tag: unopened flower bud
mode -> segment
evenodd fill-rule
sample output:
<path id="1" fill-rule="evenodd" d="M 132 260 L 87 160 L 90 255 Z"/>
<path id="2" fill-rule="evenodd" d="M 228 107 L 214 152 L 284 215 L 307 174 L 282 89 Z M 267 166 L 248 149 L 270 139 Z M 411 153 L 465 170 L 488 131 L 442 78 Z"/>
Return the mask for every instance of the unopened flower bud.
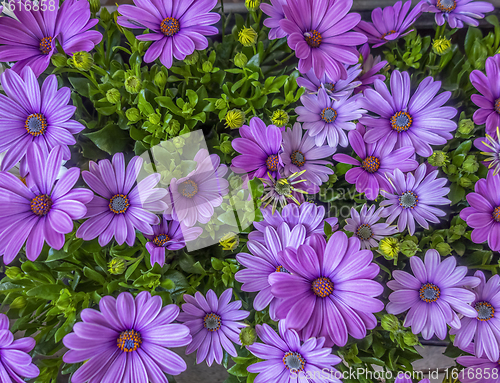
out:
<path id="1" fill-rule="evenodd" d="M 261 2 L 260 0 L 245 0 L 245 4 L 246 8 L 250 11 L 254 11 L 258 10 L 259 7 Z"/>
<path id="2" fill-rule="evenodd" d="M 280 109 L 281 110 L 276 110 L 272 115 L 271 120 L 274 125 L 281 128 L 285 126 L 289 121 L 289 116 L 285 111 Z"/>
<path id="3" fill-rule="evenodd" d="M 414 242 L 410 240 L 404 240 L 400 245 L 400 250 L 405 256 L 410 257 L 414 256 L 418 250 L 418 245 Z"/>
<path id="4" fill-rule="evenodd" d="M 129 75 L 125 80 L 125 87 L 126 91 L 132 94 L 134 94 L 138 93 L 141 89 L 141 79 L 138 77 L 134 75 Z"/>
<path id="5" fill-rule="evenodd" d="M 121 96 L 119 90 L 114 88 L 110 89 L 106 92 L 106 98 L 109 103 L 113 104 L 117 104 L 120 100 Z"/>
<path id="6" fill-rule="evenodd" d="M 442 55 L 446 53 L 450 50 L 451 46 L 451 42 L 449 39 L 442 37 L 444 38 L 436 39 L 433 42 L 432 48 L 434 53 L 438 55 Z"/>
<path id="7" fill-rule="evenodd" d="M 141 117 L 139 110 L 136 108 L 131 108 L 126 111 L 126 116 L 129 121 L 133 123 L 138 122 Z"/>
<path id="8" fill-rule="evenodd" d="M 57 54 L 52 55 L 51 60 L 52 65 L 53 65 L 57 68 L 65 67 L 67 64 L 67 59 L 66 55 L 59 53 L 55 53 Z"/>
<path id="9" fill-rule="evenodd" d="M 70 60 L 72 60 L 71 61 L 70 65 L 75 68 L 81 71 L 89 71 L 92 67 L 94 63 L 93 57 L 90 53 L 83 51 L 79 52 L 75 52 Z"/>
<path id="10" fill-rule="evenodd" d="M 244 125 L 245 119 L 245 113 L 239 109 L 233 109 L 229 111 L 228 111 L 225 117 L 226 122 L 226 126 L 232 129 L 235 129 L 239 128 Z"/>
<path id="11" fill-rule="evenodd" d="M 203 61 L 202 68 L 203 72 L 208 73 L 210 73 L 211 72 L 213 68 L 213 64 L 209 61 L 205 61 L 204 63 Z"/>
<path id="12" fill-rule="evenodd" d="M 163 71 L 160 71 L 155 75 L 154 80 L 154 84 L 160 88 L 162 88 L 163 89 L 167 83 L 167 77 Z"/>
<path id="13" fill-rule="evenodd" d="M 241 44 L 246 47 L 252 46 L 256 44 L 257 43 L 258 35 L 256 31 L 252 28 L 243 27 L 243 28 L 238 34 L 238 39 Z"/>
<path id="14" fill-rule="evenodd" d="M 126 260 L 120 257 L 116 257 L 111 260 L 108 264 L 108 270 L 110 274 L 115 275 L 120 275 L 124 273 L 127 267 L 127 263 Z"/>
<path id="15" fill-rule="evenodd" d="M 237 53 L 235 56 L 234 60 L 234 64 L 238 67 L 240 68 L 244 68 L 248 62 L 248 58 L 247 57 L 244 53 Z"/>
<path id="16" fill-rule="evenodd" d="M 220 150 L 225 154 L 229 154 L 233 152 L 233 148 L 230 140 L 222 142 L 220 146 Z"/>
<path id="17" fill-rule="evenodd" d="M 244 327 L 241 331 L 239 336 L 241 343 L 243 346 L 247 346 L 251 345 L 255 343 L 257 339 L 257 334 L 255 329 L 251 327 Z"/>
<path id="18" fill-rule="evenodd" d="M 199 54 L 198 51 L 195 50 L 192 54 L 188 55 L 184 60 L 184 62 L 188 65 L 193 65 L 197 63 L 199 58 Z"/>
<path id="19" fill-rule="evenodd" d="M 466 135 L 470 134 L 474 129 L 475 127 L 474 122 L 470 119 L 462 119 L 464 120 L 460 120 L 458 128 L 459 133 Z"/>
<path id="20" fill-rule="evenodd" d="M 399 328 L 399 321 L 395 315 L 391 314 L 387 314 L 382 317 L 381 324 L 382 328 L 387 331 L 393 332 L 398 330 Z"/>
<path id="21" fill-rule="evenodd" d="M 442 243 L 437 244 L 435 250 L 437 250 L 441 256 L 446 256 L 450 254 L 451 254 L 452 250 L 449 244 L 445 242 L 440 242 Z"/>
<path id="22" fill-rule="evenodd" d="M 18 296 L 20 297 L 16 297 L 10 305 L 10 308 L 15 309 L 20 309 L 25 307 L 27 302 L 25 297 L 23 296 Z"/>
<path id="23" fill-rule="evenodd" d="M 429 165 L 441 167 L 447 163 L 449 162 L 447 153 L 442 151 L 435 151 L 428 159 Z"/>

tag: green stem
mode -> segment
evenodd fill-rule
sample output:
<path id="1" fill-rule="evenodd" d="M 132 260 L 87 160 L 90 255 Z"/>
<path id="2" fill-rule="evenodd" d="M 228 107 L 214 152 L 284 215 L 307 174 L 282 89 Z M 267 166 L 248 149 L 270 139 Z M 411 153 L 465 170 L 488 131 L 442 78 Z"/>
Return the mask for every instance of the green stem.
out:
<path id="1" fill-rule="evenodd" d="M 442 37 L 443 36 L 446 29 L 446 20 L 445 22 L 442 26 L 438 26 L 436 29 L 435 39 L 438 39 Z"/>

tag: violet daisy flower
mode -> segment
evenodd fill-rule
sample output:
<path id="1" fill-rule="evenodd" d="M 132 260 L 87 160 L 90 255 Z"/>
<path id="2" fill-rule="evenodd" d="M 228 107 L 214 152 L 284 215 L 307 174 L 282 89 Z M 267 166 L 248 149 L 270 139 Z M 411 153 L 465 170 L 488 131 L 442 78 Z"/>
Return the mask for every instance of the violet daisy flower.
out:
<path id="1" fill-rule="evenodd" d="M 270 29 L 268 36 L 269 39 L 272 40 L 285 37 L 288 34 L 281 28 L 280 23 L 281 20 L 285 19 L 285 15 L 282 6 L 286 4 L 286 0 L 271 0 L 271 4 L 262 3 L 259 8 L 269 17 L 264 20 L 264 25 Z"/>
<path id="2" fill-rule="evenodd" d="M 464 350 L 474 341 L 474 352 L 475 356 L 481 358 L 484 354 L 491 362 L 498 362 L 500 355 L 500 324 L 498 314 L 500 307 L 500 275 L 494 275 L 487 282 L 483 272 L 479 270 L 473 275 L 478 278 L 480 283 L 476 284 L 473 289 L 472 309 L 476 315 L 461 318 L 461 326 L 451 330 L 450 334 L 455 335 L 454 345 Z"/>
<path id="3" fill-rule="evenodd" d="M 9 329 L 9 318 L 4 314 L 0 314 L 0 375 L 0 381 L 3 383 L 24 382 L 24 378 L 28 378 L 32 379 L 38 377 L 40 372 L 37 366 L 32 363 L 32 358 L 28 353 L 35 347 L 36 343 L 33 338 L 27 337 L 14 340 L 14 336 Z"/>
<path id="4" fill-rule="evenodd" d="M 286 18 L 280 21 L 280 25 L 284 32 L 288 34 L 288 45 L 295 51 L 299 61 L 298 68 L 301 73 L 306 73 L 313 67 L 316 77 L 320 78 L 326 73 L 329 78 L 335 79 L 339 78 L 347 79 L 347 71 L 343 64 L 354 65 L 358 63 L 358 53 L 355 46 L 365 43 L 368 39 L 361 33 L 349 31 L 357 25 L 362 17 L 356 13 L 349 13 L 352 6 L 353 0 L 337 1 L 332 4 L 329 0 L 287 0 L 283 7 Z"/>
<path id="5" fill-rule="evenodd" d="M 381 195 L 388 199 L 383 201 L 379 205 L 385 207 L 381 214 L 382 217 L 388 217 L 387 223 L 391 224 L 399 216 L 397 227 L 401 233 L 407 227 L 411 236 L 415 231 L 415 220 L 421 226 L 426 229 L 429 227 L 428 222 L 439 223 L 439 217 L 446 216 L 445 212 L 435 207 L 437 205 L 446 205 L 451 203 L 451 201 L 443 197 L 449 193 L 450 189 L 444 186 L 447 182 L 446 178 L 436 178 L 438 174 L 438 169 L 427 174 L 427 168 L 425 164 L 421 164 L 414 173 L 407 173 L 405 176 L 400 169 L 396 169 L 390 177 L 392 188 L 388 191 L 382 190 Z"/>
<path id="6" fill-rule="evenodd" d="M 315 76 L 313 68 L 302 76 L 297 78 L 297 84 L 302 87 L 305 87 L 307 92 L 312 93 L 317 93 L 320 88 L 324 87 L 325 89 L 332 98 L 344 97 L 344 96 L 348 97 L 352 94 L 355 88 L 362 84 L 360 81 L 355 81 L 361 72 L 360 64 L 346 68 L 347 72 L 347 78 L 343 80 L 342 79 L 332 80 L 326 74 L 319 78 Z"/>
<path id="7" fill-rule="evenodd" d="M 486 132 L 490 135 L 494 135 L 496 130 L 500 125 L 500 86 L 497 85 L 500 81 L 500 54 L 487 58 L 485 66 L 486 75 L 482 71 L 474 70 L 470 75 L 470 79 L 472 84 L 481 95 L 473 94 L 471 97 L 472 102 L 480 108 L 474 113 L 473 118 L 475 124 L 479 125 L 486 124 Z"/>
<path id="8" fill-rule="evenodd" d="M 410 11 L 412 0 L 408 0 L 403 5 L 403 1 L 398 1 L 392 6 L 385 7 L 382 11 L 380 7 L 373 10 L 371 16 L 373 22 L 360 21 L 358 25 L 354 30 L 365 34 L 368 38 L 368 44 L 373 44 L 373 49 L 385 44 L 389 41 L 393 41 L 411 32 L 408 28 L 414 23 L 421 14 L 421 6 L 422 2 L 420 2 Z"/>
<path id="9" fill-rule="evenodd" d="M 299 336 L 295 330 L 286 328 L 285 321 L 279 321 L 279 335 L 267 324 L 257 325 L 256 330 L 258 337 L 264 343 L 255 343 L 246 347 L 250 352 L 263 361 L 251 365 L 246 369 L 250 372 L 260 374 L 255 377 L 254 383 L 278 382 L 282 383 L 303 382 L 313 382 L 312 377 L 315 381 L 338 383 L 342 382 L 336 376 L 337 371 L 333 366 L 341 363 L 341 359 L 332 353 L 331 347 L 324 347 L 325 342 L 324 338 L 311 337 L 304 342 L 300 342 Z"/>
<path id="10" fill-rule="evenodd" d="M 57 79 L 55 75 L 48 76 L 40 89 L 36 76 L 30 67 L 26 67 L 20 75 L 9 69 L 2 73 L 0 77 L 2 86 L 7 96 L 0 95 L 0 152 L 6 152 L 2 162 L 2 170 L 9 170 L 24 157 L 28 148 L 35 142 L 49 150 L 56 146 L 62 145 L 63 160 L 68 160 L 71 154 L 68 145 L 73 145 L 77 143 L 73 135 L 83 130 L 84 126 L 71 118 L 76 110 L 75 106 L 67 105 L 70 99 L 71 93 L 70 89 L 65 87 L 58 90 Z"/>
<path id="11" fill-rule="evenodd" d="M 212 365 L 214 361 L 218 364 L 222 364 L 223 354 L 223 349 L 229 354 L 234 357 L 238 355 L 233 343 L 241 345 L 239 338 L 240 329 L 247 326 L 240 321 L 248 317 L 250 313 L 244 310 L 240 310 L 242 303 L 241 301 L 235 301 L 230 303 L 233 289 L 227 289 L 218 298 L 214 291 L 210 289 L 206 295 L 206 299 L 200 292 L 196 292 L 195 296 L 184 295 L 184 300 L 187 302 L 181 306 L 183 311 L 178 317 L 178 321 L 183 322 L 190 330 L 193 339 L 186 349 L 186 355 L 191 353 L 197 350 L 196 360 L 198 364 L 206 359 L 208 366 Z"/>
<path id="12" fill-rule="evenodd" d="M 26 241 L 26 257 L 32 261 L 36 260 L 42 250 L 45 241 L 54 249 L 59 250 L 63 247 L 65 240 L 65 235 L 73 230 L 73 221 L 83 218 L 87 211 L 86 206 L 92 198 L 92 192 L 83 188 L 72 189 L 79 178 L 81 171 L 77 168 L 71 168 L 56 182 L 62 157 L 61 147 L 56 147 L 48 154 L 36 145 L 32 145 L 27 154 L 27 162 L 30 175 L 30 189 L 20 179 L 7 172 L 0 172 L 0 203 L 5 207 L 0 210 L 0 255 L 3 255 L 3 262 L 8 265 L 16 256 Z"/>
<path id="13" fill-rule="evenodd" d="M 102 39 L 101 33 L 91 29 L 98 23 L 98 19 L 90 19 L 91 14 L 89 2 L 85 0 L 65 0 L 59 9 L 56 1 L 52 5 L 46 4 L 46 10 L 33 10 L 27 11 L 25 5 L 14 8 L 14 14 L 18 20 L 8 17 L 0 17 L 0 62 L 16 62 L 12 69 L 19 73 L 27 66 L 31 67 L 37 78 L 48 66 L 52 56 L 56 51 L 56 40 L 59 42 L 65 53 L 70 55 L 79 51 L 91 51 Z"/>
<path id="14" fill-rule="evenodd" d="M 492 12 L 494 10 L 494 6 L 488 2 L 468 0 L 427 0 L 422 6 L 422 11 L 425 12 L 435 13 L 435 20 L 437 24 L 441 26 L 447 21 L 451 28 L 464 28 L 464 23 L 476 27 L 480 24 L 476 19 L 481 19 L 485 17 L 484 13 Z"/>
<path id="15" fill-rule="evenodd" d="M 359 213 L 355 208 L 351 208 L 351 218 L 347 218 L 344 230 L 352 232 L 360 241 L 361 245 L 361 249 L 368 249 L 378 246 L 378 241 L 383 238 L 397 233 L 397 229 L 393 226 L 390 226 L 386 223 L 377 223 L 381 218 L 380 214 L 383 208 L 375 209 L 375 205 L 371 205 L 368 210 L 365 203 Z"/>
<path id="16" fill-rule="evenodd" d="M 139 41 L 154 41 L 145 53 L 144 60 L 147 64 L 159 58 L 161 63 L 167 68 L 171 68 L 174 56 L 177 60 L 182 60 L 197 50 L 202 50 L 208 48 L 208 41 L 205 36 L 218 34 L 218 29 L 212 25 L 218 22 L 220 18 L 220 14 L 210 12 L 217 4 L 217 0 L 166 0 L 161 2 L 150 2 L 134 1 L 135 6 L 125 4 L 118 7 L 118 12 L 122 15 L 117 18 L 118 24 L 125 28 L 136 29 L 149 29 L 150 33 L 136 36 Z"/>
<path id="17" fill-rule="evenodd" d="M 113 156 L 112 163 L 106 159 L 102 160 L 97 164 L 91 161 L 89 171 L 83 171 L 83 178 L 89 187 L 96 193 L 87 207 L 86 221 L 78 228 L 76 236 L 87 241 L 99 237 L 99 244 L 104 247 L 114 237 L 119 245 L 125 242 L 130 246 L 134 244 L 136 237 L 136 229 L 147 235 L 154 235 L 151 225 L 158 225 L 160 220 L 153 212 L 164 212 L 167 208 L 167 204 L 161 200 L 167 195 L 167 190 L 155 188 L 160 180 L 160 175 L 155 173 L 150 175 L 141 181 L 134 187 L 143 162 L 142 158 L 135 156 L 125 168 L 125 161 L 123 153 L 117 153 Z"/>
<path id="18" fill-rule="evenodd" d="M 290 204 L 283 208 L 281 214 L 277 210 L 273 215 L 270 207 L 262 209 L 263 221 L 253 223 L 255 230 L 248 234 L 249 240 L 256 241 L 264 243 L 264 235 L 268 226 L 273 227 L 276 231 L 283 222 L 287 223 L 291 231 L 296 225 L 303 225 L 306 230 L 306 238 L 314 234 L 324 235 L 324 222 L 330 224 L 335 231 L 338 227 L 338 217 L 329 217 L 325 218 L 325 208 L 322 206 L 317 206 L 310 202 L 305 202 L 299 205 Z"/>
<path id="19" fill-rule="evenodd" d="M 122 292 L 117 299 L 105 295 L 99 302 L 99 310 L 85 309 L 80 313 L 82 321 L 75 324 L 72 332 L 63 338 L 64 345 L 69 349 L 62 358 L 65 363 L 78 363 L 86 361 L 71 377 L 71 383 L 98 382 L 102 383 L 123 382 L 168 382 L 164 374 L 177 375 L 186 370 L 187 366 L 183 359 L 168 348 L 175 348 L 188 345 L 192 339 L 188 329 L 185 325 L 173 323 L 179 314 L 179 307 L 173 304 L 162 307 L 162 300 L 160 296 L 151 296 L 150 292 L 142 291 L 134 298 L 129 292 Z"/>
<path id="20" fill-rule="evenodd" d="M 463 383 L 500 383 L 500 367 L 498 361 L 493 362 L 484 357 L 478 357 L 474 356 L 474 345 L 471 344 L 463 350 L 473 355 L 461 356 L 457 358 L 457 363 L 467 368 L 459 372 L 459 380 Z M 489 378 L 485 377 L 489 374 Z"/>
<path id="21" fill-rule="evenodd" d="M 287 327 L 297 330 L 302 340 L 306 340 L 312 337 L 325 337 L 325 345 L 329 347 L 334 345 L 345 346 L 349 334 L 357 340 L 366 337 L 366 330 L 376 328 L 377 321 L 373 313 L 381 311 L 384 307 L 383 303 L 375 298 L 383 292 L 383 287 L 373 279 L 378 275 L 379 266 L 372 263 L 373 255 L 370 250 L 360 250 L 360 240 L 354 237 L 348 238 L 344 232 L 335 232 L 327 243 L 323 237 L 315 234 L 307 244 L 299 246 L 297 251 L 290 247 L 279 253 L 278 257 L 281 263 L 291 274 L 275 272 L 269 276 L 272 294 L 280 300 L 276 311 L 279 319 L 286 319 Z"/>
<path id="22" fill-rule="evenodd" d="M 396 136 L 390 136 L 386 141 L 382 140 L 376 143 L 366 143 L 358 130 L 349 131 L 349 142 L 355 152 L 360 158 L 361 162 L 352 157 L 342 153 L 334 154 L 333 159 L 339 162 L 354 165 L 355 167 L 348 170 L 345 176 L 346 181 L 356 185 L 356 190 L 360 193 L 365 193 L 368 200 L 373 200 L 378 197 L 380 189 L 390 191 L 391 187 L 385 175 L 387 173 L 392 173 L 395 169 L 399 169 L 403 172 L 415 170 L 419 163 L 413 159 L 415 150 L 411 145 L 394 150 Z"/>
<path id="23" fill-rule="evenodd" d="M 227 195 L 229 184 L 227 180 L 223 178 L 227 172 L 227 166 L 220 163 L 220 157 L 215 154 L 210 155 L 206 149 L 200 149 L 194 158 L 197 165 L 195 169 L 185 177 L 177 179 L 173 177 L 169 187 L 174 211 L 179 221 L 183 223 L 186 227 L 192 227 L 198 222 L 204 224 L 208 223 L 214 214 L 214 208 L 220 206 L 223 201 L 223 196 Z"/>
<path id="24" fill-rule="evenodd" d="M 481 150 L 481 154 L 482 154 L 488 157 L 482 162 L 484 166 L 488 167 L 488 169 L 493 169 L 493 175 L 497 175 L 500 171 L 500 129 L 498 126 L 496 129 L 496 135 L 493 137 L 486 133 L 486 137 L 481 137 L 474 140 L 474 145 L 477 149 Z"/>
<path id="25" fill-rule="evenodd" d="M 161 268 L 165 263 L 165 258 L 166 250 L 173 251 L 181 249 L 185 247 L 187 241 L 192 241 L 199 237 L 204 230 L 200 227 L 186 227 L 181 223 L 173 218 L 169 215 L 165 214 L 159 224 L 153 226 L 153 235 L 145 235 L 145 238 L 151 240 L 145 245 L 150 255 L 150 262 L 152 266 L 157 262 Z"/>
<path id="26" fill-rule="evenodd" d="M 284 173 L 286 177 L 303 170 L 307 171 L 300 177 L 314 184 L 320 186 L 328 180 L 328 176 L 333 173 L 333 169 L 324 165 L 330 165 L 331 161 L 321 160 L 332 155 L 336 150 L 328 146 L 317 147 L 313 138 L 306 134 L 302 135 L 303 130 L 300 123 L 295 123 L 292 129 L 282 132 L 283 140 L 283 151 L 280 156 L 284 164 Z"/>
<path id="27" fill-rule="evenodd" d="M 417 256 L 410 257 L 410 265 L 414 275 L 399 270 L 393 271 L 393 280 L 387 282 L 387 286 L 394 291 L 389 296 L 390 301 L 385 308 L 389 314 L 399 314 L 408 310 L 404 323 L 404 327 L 410 327 L 414 334 L 422 333 L 423 338 L 428 340 L 435 334 L 440 339 L 444 339 L 447 334 L 447 324 L 454 328 L 460 328 L 460 320 L 457 314 L 473 318 L 477 316 L 477 312 L 469 305 L 474 299 L 474 294 L 464 287 L 477 286 L 480 282 L 478 278 L 466 277 L 468 267 L 456 265 L 456 259 L 451 256 L 442 261 L 438 252 L 433 249 L 426 251 L 424 262 Z"/>
<path id="28" fill-rule="evenodd" d="M 382 61 L 380 56 L 375 57 L 370 54 L 370 48 L 368 43 L 367 43 L 360 47 L 360 54 L 363 62 L 361 67 L 362 71 L 360 75 L 357 80 L 362 84 L 355 89 L 355 93 L 359 93 L 364 91 L 366 89 L 377 80 L 385 81 L 385 75 L 381 74 L 377 74 L 389 63 L 386 60 Z"/>
<path id="29" fill-rule="evenodd" d="M 451 120 L 458 112 L 454 107 L 443 107 L 450 97 L 452 92 L 444 92 L 438 95 L 441 85 L 441 81 L 434 81 L 432 77 L 428 77 L 421 81 L 416 91 L 411 96 L 410 85 L 410 77 L 408 73 L 395 70 L 391 74 L 390 93 L 386 84 L 379 80 L 374 81 L 375 89 L 367 89 L 363 92 L 365 97 L 360 99 L 360 106 L 374 113 L 379 117 L 365 115 L 359 121 L 368 128 L 364 138 L 366 142 L 371 143 L 393 135 L 397 137 L 396 148 L 407 146 L 414 146 L 417 154 L 426 157 L 431 156 L 433 152 L 430 145 L 443 145 L 453 137 L 450 132 L 457 128 L 457 124 Z"/>
<path id="30" fill-rule="evenodd" d="M 329 146 L 336 149 L 339 144 L 343 147 L 347 147 L 349 143 L 344 130 L 353 130 L 357 127 L 353 121 L 361 118 L 366 111 L 359 108 L 358 102 L 361 98 L 361 95 L 356 95 L 352 97 L 342 97 L 337 100 L 330 98 L 324 88 L 320 88 L 317 95 L 311 94 L 301 96 L 301 101 L 303 105 L 296 108 L 295 110 L 298 115 L 297 121 L 304 122 L 303 128 L 307 130 L 309 135 L 315 139 L 316 146 L 321 147 L 326 140 Z"/>
<path id="31" fill-rule="evenodd" d="M 479 179 L 475 185 L 475 192 L 469 193 L 466 197 L 471 207 L 463 208 L 460 213 L 460 217 L 467 222 L 467 225 L 473 228 L 471 239 L 474 243 L 482 243 L 488 240 L 488 246 L 494 251 L 500 250 L 500 196 L 498 192 L 500 189 L 500 175 L 494 175 L 494 171 L 490 170 L 486 178 Z"/>
<path id="32" fill-rule="evenodd" d="M 250 125 L 244 125 L 238 130 L 242 138 L 235 138 L 232 142 L 233 149 L 242 154 L 232 159 L 231 169 L 236 173 L 248 173 L 250 179 L 257 178 L 268 178 L 268 172 L 272 178 L 276 178 L 282 165 L 279 155 L 281 150 L 282 136 L 280 128 L 274 125 L 267 126 L 259 117 L 255 117 L 250 120 Z"/>
<path id="33" fill-rule="evenodd" d="M 267 226 L 264 235 L 264 243 L 254 240 L 247 241 L 248 249 L 252 255 L 244 253 L 239 253 L 236 257 L 237 261 L 246 268 L 239 271 L 235 274 L 235 278 L 238 282 L 243 283 L 241 290 L 249 292 L 258 292 L 254 300 L 253 305 L 255 310 L 261 311 L 270 305 L 269 312 L 272 320 L 276 320 L 276 307 L 278 300 L 271 294 L 271 287 L 268 280 L 269 275 L 275 272 L 288 272 L 278 259 L 278 253 L 288 247 L 298 248 L 298 246 L 304 243 L 306 238 L 306 231 L 304 225 L 298 224 L 291 228 L 283 221 L 276 230 L 271 226 Z"/>

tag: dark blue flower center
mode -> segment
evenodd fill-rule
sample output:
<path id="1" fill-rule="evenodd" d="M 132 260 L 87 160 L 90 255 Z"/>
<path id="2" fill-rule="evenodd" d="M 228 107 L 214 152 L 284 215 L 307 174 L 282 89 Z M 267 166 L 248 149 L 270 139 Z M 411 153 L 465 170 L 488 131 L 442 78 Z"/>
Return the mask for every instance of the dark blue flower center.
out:
<path id="1" fill-rule="evenodd" d="M 42 38 L 39 44 L 39 49 L 43 54 L 47 55 L 51 52 L 52 48 L 52 43 L 53 37 L 49 37 L 51 36 Z"/>
<path id="2" fill-rule="evenodd" d="M 367 240 L 373 237 L 373 231 L 370 225 L 366 224 L 363 224 L 359 226 L 356 233 L 359 239 L 360 238 L 362 240 Z"/>
<path id="3" fill-rule="evenodd" d="M 137 331 L 133 330 L 122 331 L 117 340 L 117 345 L 119 349 L 125 352 L 131 352 L 135 351 L 139 348 L 142 343 L 142 340 L 140 335 Z"/>
<path id="4" fill-rule="evenodd" d="M 406 112 L 400 111 L 391 117 L 391 123 L 392 129 L 397 131 L 399 133 L 406 131 L 411 127 L 413 120 L 412 122 L 412 117 Z"/>
<path id="5" fill-rule="evenodd" d="M 324 83 L 323 85 L 326 90 L 332 92 L 335 90 L 335 83 L 329 82 L 328 83 Z"/>
<path id="6" fill-rule="evenodd" d="M 494 307 L 488 302 L 477 302 L 474 307 L 477 312 L 478 312 L 478 316 L 477 319 L 481 321 L 488 321 L 494 317 L 495 311 Z"/>
<path id="7" fill-rule="evenodd" d="M 40 216 L 44 216 L 48 214 L 51 208 L 53 203 L 51 198 L 47 195 L 43 194 L 41 194 L 32 199 L 30 207 L 31 207 L 31 210 L 35 215 Z"/>
<path id="8" fill-rule="evenodd" d="M 278 170 L 278 168 L 279 160 L 278 155 L 271 155 L 267 158 L 266 163 L 266 165 L 269 171 L 273 171 L 274 172 Z"/>
<path id="9" fill-rule="evenodd" d="M 411 191 L 408 191 L 404 193 L 399 197 L 399 205 L 404 208 L 410 208 L 412 209 L 417 205 L 418 201 L 418 197 L 415 193 Z"/>
<path id="10" fill-rule="evenodd" d="M 308 45 L 313 48 L 317 48 L 321 45 L 322 41 L 322 37 L 321 33 L 316 30 L 312 30 L 304 33 L 305 40 Z"/>
<path id="11" fill-rule="evenodd" d="M 442 12 L 449 13 L 456 9 L 457 4 L 456 0 L 438 0 L 436 5 L 438 9 L 442 11 Z"/>
<path id="12" fill-rule="evenodd" d="M 283 358 L 283 363 L 287 369 L 291 371 L 295 371 L 295 372 L 304 370 L 306 362 L 302 355 L 296 352 L 288 351 L 290 352 L 285 353 L 285 354 Z"/>
<path id="13" fill-rule="evenodd" d="M 380 167 L 380 161 L 377 157 L 371 156 L 369 156 L 365 158 L 365 159 L 362 163 L 362 168 L 368 172 L 371 173 L 375 173 Z"/>
<path id="14" fill-rule="evenodd" d="M 198 185 L 192 180 L 188 180 L 183 182 L 179 185 L 178 189 L 181 195 L 188 198 L 193 198 L 198 192 Z"/>
<path id="15" fill-rule="evenodd" d="M 323 298 L 327 297 L 332 294 L 334 289 L 334 285 L 333 283 L 329 278 L 325 277 L 319 277 L 312 282 L 312 289 L 315 295 L 319 297 Z"/>
<path id="16" fill-rule="evenodd" d="M 214 313 L 208 313 L 204 318 L 204 326 L 208 331 L 213 332 L 218 331 L 221 327 L 221 317 L 218 315 Z"/>
<path id="17" fill-rule="evenodd" d="M 28 116 L 25 122 L 25 128 L 28 132 L 30 134 L 33 136 L 37 136 L 42 135 L 46 132 L 47 126 L 47 122 L 45 118 L 42 114 L 38 113 L 34 114 L 32 114 Z"/>
<path id="18" fill-rule="evenodd" d="M 297 150 L 295 150 L 291 155 L 290 157 L 293 164 L 299 167 L 304 165 L 305 163 L 305 157 L 303 153 Z"/>
<path id="19" fill-rule="evenodd" d="M 113 213 L 117 214 L 121 214 L 125 213 L 130 205 L 127 196 L 122 194 L 117 194 L 111 198 L 109 204 L 109 208 Z"/>
<path id="20" fill-rule="evenodd" d="M 498 222 L 500 222 L 500 206 L 497 206 L 494 210 L 492 214 L 493 219 Z"/>
<path id="21" fill-rule="evenodd" d="M 338 115 L 337 111 L 334 109 L 330 107 L 329 107 L 322 109 L 321 116 L 322 120 L 326 122 L 327 123 L 333 123 L 336 119 Z"/>
<path id="22" fill-rule="evenodd" d="M 153 240 L 153 242 L 156 246 L 161 247 L 166 247 L 167 244 L 170 239 L 168 235 L 164 234 L 158 234 Z"/>
<path id="23" fill-rule="evenodd" d="M 439 287 L 431 283 L 427 283 L 421 286 L 419 293 L 420 299 L 425 302 L 430 303 L 434 302 L 438 300 L 440 296 L 440 291 Z"/>
<path id="24" fill-rule="evenodd" d="M 180 24 L 178 20 L 172 17 L 168 17 L 164 19 L 163 20 L 160 26 L 161 31 L 164 35 L 169 36 L 173 36 L 180 31 Z"/>
<path id="25" fill-rule="evenodd" d="M 276 267 L 276 272 L 278 272 L 290 274 L 290 272 L 284 267 L 280 265 Z"/>
<path id="26" fill-rule="evenodd" d="M 495 105 L 494 108 L 497 113 L 500 114 L 500 98 L 499 98 L 495 101 Z"/>

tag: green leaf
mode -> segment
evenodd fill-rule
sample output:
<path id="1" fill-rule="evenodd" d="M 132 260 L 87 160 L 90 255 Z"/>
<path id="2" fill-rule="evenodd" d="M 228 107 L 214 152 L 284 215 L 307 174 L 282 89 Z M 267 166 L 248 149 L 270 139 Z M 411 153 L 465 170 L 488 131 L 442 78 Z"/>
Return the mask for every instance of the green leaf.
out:
<path id="1" fill-rule="evenodd" d="M 129 136 L 127 132 L 122 130 L 114 123 L 111 122 L 102 129 L 100 131 L 83 134 L 87 137 L 100 149 L 112 155 L 119 152 L 127 152 L 127 150 L 130 146 L 130 140 Z"/>
<path id="2" fill-rule="evenodd" d="M 195 274 L 205 274 L 205 270 L 204 269 L 201 265 L 199 261 L 195 262 L 193 256 L 187 253 L 183 252 L 183 253 L 179 258 L 179 265 L 184 272 Z"/>
<path id="3" fill-rule="evenodd" d="M 456 204 L 462 200 L 465 196 L 465 189 L 456 183 L 452 183 L 450 187 L 450 192 L 448 195 L 452 205 Z"/>
<path id="4" fill-rule="evenodd" d="M 142 261 L 142 257 L 140 257 L 140 258 L 127 268 L 127 270 L 125 273 L 125 280 L 128 280 L 137 268 L 141 262 Z"/>
<path id="5" fill-rule="evenodd" d="M 60 297 L 60 292 L 65 286 L 54 284 L 45 284 L 33 288 L 27 291 L 25 295 L 32 297 L 42 298 L 46 300 L 56 300 Z"/>

